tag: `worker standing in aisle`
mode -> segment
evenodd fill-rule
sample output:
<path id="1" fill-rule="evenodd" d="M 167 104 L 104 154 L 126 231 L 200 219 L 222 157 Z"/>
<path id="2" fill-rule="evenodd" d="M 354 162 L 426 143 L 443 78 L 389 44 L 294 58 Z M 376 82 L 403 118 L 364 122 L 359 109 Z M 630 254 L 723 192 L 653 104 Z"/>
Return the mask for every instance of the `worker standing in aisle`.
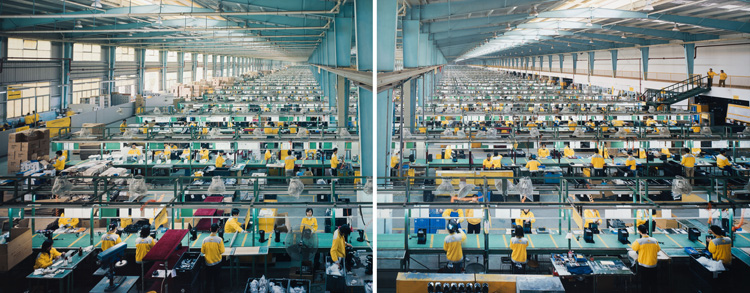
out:
<path id="1" fill-rule="evenodd" d="M 37 257 L 33 268 L 35 269 L 46 268 L 52 265 L 62 254 L 52 247 L 53 245 L 53 240 L 49 239 L 45 239 L 41 247 L 41 251 Z"/>
<path id="2" fill-rule="evenodd" d="M 575 156 L 575 152 L 571 147 L 570 149 L 570 144 L 568 141 L 568 144 L 567 142 L 563 151 L 564 156 L 568 158 L 571 158 Z"/>
<path id="3" fill-rule="evenodd" d="M 231 217 L 224 225 L 224 233 L 240 233 L 244 232 L 244 231 L 239 222 L 237 218 L 239 217 L 240 210 L 237 208 L 233 208 L 231 212 Z"/>
<path id="4" fill-rule="evenodd" d="M 333 240 L 332 245 L 330 249 L 330 255 L 332 262 L 340 264 L 339 260 L 343 260 L 346 255 L 346 247 L 352 247 L 352 245 L 347 242 L 348 237 L 352 231 L 348 224 L 344 224 L 334 231 Z"/>
<path id="5" fill-rule="evenodd" d="M 541 158 L 546 158 L 550 156 L 550 152 L 549 149 L 547 149 L 546 145 L 542 144 L 540 148 L 538 150 L 538 157 Z"/>
<path id="6" fill-rule="evenodd" d="M 720 72 L 719 78 L 720 76 L 719 82 L 719 86 L 722 87 L 726 87 L 726 80 L 728 77 L 724 70 L 720 70 L 721 74 Z"/>
<path id="7" fill-rule="evenodd" d="M 59 150 L 55 152 L 56 156 L 54 160 L 53 166 L 55 169 L 57 174 L 59 175 L 59 173 L 65 169 L 66 161 L 67 160 L 66 156 L 64 156 L 62 151 Z"/>
<path id="8" fill-rule="evenodd" d="M 628 156 L 625 161 L 626 170 L 625 170 L 628 175 L 634 177 L 636 176 L 637 162 L 635 158 L 633 156 L 633 151 L 629 151 L 627 152 Z"/>
<path id="9" fill-rule="evenodd" d="M 531 229 L 534 222 L 535 224 L 535 218 L 534 213 L 529 210 L 531 209 L 523 209 L 520 213 L 519 217 L 515 220 L 516 227 L 517 226 L 524 227 L 524 224 L 528 224 Z"/>
<path id="10" fill-rule="evenodd" d="M 312 230 L 310 231 L 314 233 L 317 231 L 318 227 L 317 219 L 313 217 L 313 209 L 311 208 L 307 208 L 306 211 L 306 217 L 302 218 L 300 230 L 303 231 L 306 229 Z"/>
<path id="11" fill-rule="evenodd" d="M 509 247 L 512 251 L 511 257 L 512 263 L 512 274 L 524 274 L 527 261 L 527 255 L 528 239 L 524 237 L 524 228 L 517 227 L 514 231 L 514 236 L 516 237 L 511 238 Z"/>
<path id="12" fill-rule="evenodd" d="M 711 225 L 709 233 L 716 237 L 710 241 L 708 245 L 708 251 L 712 254 L 712 258 L 717 261 L 721 261 L 726 268 L 731 265 L 732 261 L 732 254 L 731 250 L 732 246 L 732 242 L 731 238 L 727 237 L 726 234 L 722 228 L 716 225 Z"/>
<path id="13" fill-rule="evenodd" d="M 594 177 L 605 177 L 606 175 L 604 169 L 605 164 L 605 160 L 601 154 L 597 153 L 592 156 L 591 161 L 592 166 L 594 169 Z"/>
<path id="14" fill-rule="evenodd" d="M 294 175 L 295 165 L 296 161 L 296 157 L 292 154 L 291 153 L 285 157 L 284 163 L 285 175 L 287 178 L 286 182 L 289 182 Z"/>
<path id="15" fill-rule="evenodd" d="M 75 228 L 78 224 L 80 219 L 76 218 L 66 218 L 64 213 L 60 213 L 60 217 L 58 220 L 58 224 L 59 228 Z"/>
<path id="16" fill-rule="evenodd" d="M 637 259 L 638 266 L 637 271 L 641 284 L 641 292 L 656 292 L 658 284 L 657 267 L 658 260 L 657 255 L 661 249 L 657 239 L 649 236 L 648 232 L 648 227 L 645 225 L 639 225 L 638 230 L 642 237 L 638 239 L 632 244 L 632 249 L 638 254 Z"/>
<path id="17" fill-rule="evenodd" d="M 707 87 L 709 90 L 712 88 L 713 78 L 718 74 L 712 70 L 712 68 L 711 67 L 707 73 Z"/>
<path id="18" fill-rule="evenodd" d="M 206 268 L 206 292 L 219 292 L 221 284 L 220 280 L 222 255 L 225 251 L 225 247 L 222 238 L 218 237 L 217 234 L 219 227 L 218 223 L 213 223 L 210 228 L 211 234 L 202 241 L 201 252 L 204 257 Z"/>
<path id="19" fill-rule="evenodd" d="M 694 180 L 693 178 L 694 176 L 695 156 L 691 153 L 689 148 L 684 148 L 681 160 L 681 164 L 683 167 L 684 172 L 683 175 L 688 178 L 689 178 L 691 184 L 694 184 Z"/>
<path id="20" fill-rule="evenodd" d="M 101 247 L 102 251 L 105 251 L 114 246 L 122 242 L 120 237 L 117 233 L 116 235 L 117 228 L 117 224 L 112 223 L 114 224 L 110 224 L 108 232 L 101 237 Z"/>
<path id="21" fill-rule="evenodd" d="M 150 235 L 150 225 L 142 228 L 138 237 L 135 242 L 136 247 L 136 251 L 135 262 L 141 264 L 144 257 L 153 247 L 157 242 Z"/>
<path id="22" fill-rule="evenodd" d="M 445 237 L 443 246 L 448 262 L 449 271 L 453 273 L 461 273 L 463 270 L 463 261 L 464 259 L 462 249 L 462 244 L 466 239 L 466 235 L 460 228 L 455 220 L 450 220 L 447 226 L 449 235 Z"/>
<path id="23" fill-rule="evenodd" d="M 338 148 L 334 148 L 332 153 L 330 162 L 331 172 L 332 176 L 338 176 L 338 172 L 337 170 L 339 166 L 339 161 L 337 152 L 338 150 Z"/>
<path id="24" fill-rule="evenodd" d="M 123 119 L 121 124 L 120 125 L 120 131 L 121 133 L 125 133 L 127 129 L 127 124 L 126 119 Z"/>
<path id="25" fill-rule="evenodd" d="M 464 219 L 464 211 L 461 209 L 445 209 L 442 214 L 442 216 L 446 221 L 446 230 L 451 220 L 455 221 L 456 225 L 460 228 L 460 224 Z"/>
<path id="26" fill-rule="evenodd" d="M 586 228 L 591 228 L 591 224 L 595 224 L 598 226 L 596 227 L 601 226 L 602 220 L 600 213 L 597 209 L 585 209 L 584 212 L 585 225 L 583 226 Z M 589 195 L 588 197 L 590 202 L 593 203 L 594 201 L 593 197 Z"/>

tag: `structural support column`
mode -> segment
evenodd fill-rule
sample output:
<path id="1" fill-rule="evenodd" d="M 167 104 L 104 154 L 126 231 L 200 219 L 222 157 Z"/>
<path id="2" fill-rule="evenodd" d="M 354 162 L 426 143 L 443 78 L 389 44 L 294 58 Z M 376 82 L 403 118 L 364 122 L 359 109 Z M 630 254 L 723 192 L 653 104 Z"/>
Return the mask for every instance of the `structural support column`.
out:
<path id="1" fill-rule="evenodd" d="M 7 103 L 8 97 L 7 90 L 7 86 L 0 86 L 0 107 L 2 107 L 2 111 L 0 113 L 2 116 L 2 121 L 5 122 L 7 121 Z M 7 37 L 0 37 L 0 60 L 4 60 L 5 57 L 7 57 L 7 48 L 8 44 Z"/>
<path id="2" fill-rule="evenodd" d="M 684 44 L 683 46 L 684 48 L 687 71 L 688 78 L 692 76 L 694 73 L 694 63 L 695 49 L 695 45 L 694 43 L 690 43 L 688 44 Z"/>
<path id="3" fill-rule="evenodd" d="M 161 79 L 160 86 L 160 90 L 166 91 L 168 90 L 167 86 L 168 58 L 168 51 L 159 51 L 161 68 L 160 73 Z"/>
<path id="4" fill-rule="evenodd" d="M 177 57 L 178 61 L 177 82 L 181 84 L 184 83 L 184 68 L 185 64 L 184 57 L 184 52 L 178 52 L 178 53 Z"/>
<path id="5" fill-rule="evenodd" d="M 191 56 L 191 64 L 192 69 L 191 80 L 194 82 L 198 80 L 197 71 L 198 66 L 198 62 L 197 53 L 192 53 Z"/>
<path id="6" fill-rule="evenodd" d="M 226 56 L 222 56 L 224 55 L 220 56 L 220 75 L 218 76 L 225 77 L 226 77 L 225 70 L 226 67 L 225 66 Z"/>
<path id="7" fill-rule="evenodd" d="M 610 50 L 611 55 L 612 69 L 612 77 L 616 77 L 617 68 L 618 50 L 616 49 L 612 50 Z"/>
<path id="8" fill-rule="evenodd" d="M 549 71 L 552 72 L 552 60 L 553 56 L 552 55 L 548 55 L 548 59 Z"/>
<path id="9" fill-rule="evenodd" d="M 337 85 L 336 89 L 337 103 L 337 117 L 338 121 L 337 125 L 340 127 L 348 127 L 348 118 L 349 98 L 348 94 L 350 85 L 349 80 L 342 76 L 337 76 Z"/>
<path id="10" fill-rule="evenodd" d="M 640 50 L 641 54 L 641 58 L 642 72 L 643 80 L 648 80 L 647 77 L 648 70 L 649 56 L 649 47 L 641 47 Z"/>
<path id="11" fill-rule="evenodd" d="M 137 95 L 143 95 L 145 87 L 145 55 L 146 49 L 135 49 L 136 59 L 138 63 L 137 68 Z"/>
<path id="12" fill-rule="evenodd" d="M 63 64 L 62 68 L 61 85 L 63 85 L 62 89 L 61 102 L 61 108 L 63 109 L 67 108 L 71 100 L 72 92 L 72 84 L 70 76 L 72 59 L 73 59 L 73 43 L 68 42 L 64 42 L 62 45 L 62 56 L 63 58 L 62 62 Z"/>
<path id="13" fill-rule="evenodd" d="M 106 48 L 107 56 L 107 63 L 108 67 L 107 74 L 107 81 L 111 81 L 115 80 L 116 56 L 116 46 L 112 46 Z M 115 84 L 114 82 L 108 82 L 106 85 L 108 96 L 109 94 L 111 98 L 112 93 L 114 92 Z"/>
<path id="14" fill-rule="evenodd" d="M 578 55 L 577 53 L 573 53 L 571 54 L 573 65 L 573 73 L 576 74 L 577 67 L 577 63 Z"/>
<path id="15" fill-rule="evenodd" d="M 588 52 L 588 74 L 589 76 L 593 75 L 595 59 L 595 52 L 591 51 L 593 52 Z"/>
<path id="16" fill-rule="evenodd" d="M 357 70 L 362 71 L 371 71 L 374 69 L 372 60 L 373 60 L 373 0 L 354 0 L 354 15 L 356 28 L 355 33 L 357 48 Z M 360 142 L 361 172 L 362 176 L 373 176 L 373 163 L 371 154 L 375 153 L 373 136 L 374 120 L 373 110 L 380 111 L 374 108 L 373 91 L 358 87 L 358 101 L 359 121 L 358 125 Z M 382 152 L 378 149 L 378 153 Z"/>
<path id="17" fill-rule="evenodd" d="M 564 64 L 564 54 L 558 54 L 560 67 L 560 71 L 561 73 L 563 72 Z"/>

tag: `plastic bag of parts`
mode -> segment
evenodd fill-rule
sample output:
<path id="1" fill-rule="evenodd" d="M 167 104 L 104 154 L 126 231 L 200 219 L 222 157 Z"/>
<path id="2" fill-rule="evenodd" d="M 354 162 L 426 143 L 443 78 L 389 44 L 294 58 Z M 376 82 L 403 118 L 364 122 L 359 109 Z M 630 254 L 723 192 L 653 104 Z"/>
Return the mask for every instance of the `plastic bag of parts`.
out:
<path id="1" fill-rule="evenodd" d="M 530 128 L 529 130 L 530 136 L 536 138 L 542 136 L 537 128 Z"/>
<path id="2" fill-rule="evenodd" d="M 214 176 L 210 185 L 209 184 L 208 192 L 212 194 L 217 194 L 222 193 L 226 191 L 226 187 L 224 182 L 221 177 L 222 176 Z"/>
<path id="3" fill-rule="evenodd" d="M 494 186 L 496 190 L 500 193 L 504 192 L 503 191 L 502 189 L 503 187 L 503 181 L 506 179 L 495 179 L 495 181 Z"/>
<path id="4" fill-rule="evenodd" d="M 307 293 L 306 289 L 303 287 L 290 287 L 288 293 Z"/>
<path id="5" fill-rule="evenodd" d="M 744 136 L 750 136 L 750 126 L 746 126 L 743 130 L 741 134 Z"/>
<path id="6" fill-rule="evenodd" d="M 122 135 L 123 135 L 123 138 L 130 139 L 128 138 L 133 138 L 137 131 L 136 129 L 129 128 L 125 130 Z"/>
<path id="7" fill-rule="evenodd" d="M 268 292 L 267 286 L 267 282 L 264 275 L 260 280 L 253 280 L 250 284 L 250 293 L 264 293 Z"/>
<path id="8" fill-rule="evenodd" d="M 712 135 L 712 131 L 710 127 L 705 126 L 701 128 L 700 133 L 701 135 L 710 136 Z"/>
<path id="9" fill-rule="evenodd" d="M 328 184 L 326 180 L 321 178 L 317 180 L 316 183 L 316 184 L 320 185 L 324 185 Z"/>
<path id="10" fill-rule="evenodd" d="M 209 131 L 208 136 L 211 138 L 218 138 L 220 134 L 220 130 L 218 128 L 214 128 Z"/>
<path id="11" fill-rule="evenodd" d="M 444 179 L 440 185 L 438 187 L 435 192 L 435 194 L 440 195 L 448 195 L 453 196 L 455 193 L 455 191 L 452 184 L 450 180 Z"/>
<path id="12" fill-rule="evenodd" d="M 533 185 L 531 179 L 528 177 L 524 177 L 519 180 L 519 183 L 515 184 L 510 184 L 509 190 L 516 191 L 520 194 L 521 201 L 527 200 L 532 201 L 533 197 L 532 198 L 533 192 Z"/>
<path id="13" fill-rule="evenodd" d="M 463 198 L 467 196 L 472 192 L 475 187 L 476 189 L 476 185 L 472 184 L 467 184 L 462 187 L 459 190 L 456 197 Z"/>
<path id="14" fill-rule="evenodd" d="M 667 137 L 671 136 L 671 133 L 668 127 L 664 126 L 659 126 L 661 127 L 657 127 L 660 136 L 663 136 Z"/>
<path id="15" fill-rule="evenodd" d="M 81 128 L 80 133 L 79 131 L 79 136 L 82 137 L 90 137 L 91 135 L 91 129 L 89 128 Z"/>
<path id="16" fill-rule="evenodd" d="M 722 262 L 709 259 L 705 257 L 701 257 L 696 260 L 696 261 L 707 268 L 711 271 L 724 271 L 725 269 Z"/>
<path id="17" fill-rule="evenodd" d="M 304 185 L 300 179 L 298 178 L 294 178 L 290 180 L 290 181 L 288 189 L 288 193 L 289 195 L 294 197 L 294 198 L 298 199 L 300 195 L 303 191 L 304 189 Z"/>
<path id="18" fill-rule="evenodd" d="M 363 189 L 365 194 L 370 195 L 373 193 L 373 185 L 372 178 L 367 178 L 366 182 Z"/>
<path id="19" fill-rule="evenodd" d="M 672 190 L 672 195 L 675 200 L 676 200 L 680 199 L 682 195 L 687 195 L 691 194 L 693 190 L 691 185 L 688 179 L 685 178 L 680 176 L 675 176 L 677 177 L 673 179 Z"/>
<path id="20" fill-rule="evenodd" d="M 340 128 L 338 131 L 338 135 L 343 138 L 347 138 L 352 136 L 351 135 L 347 129 L 345 128 Z"/>
<path id="21" fill-rule="evenodd" d="M 403 138 L 412 138 L 413 136 L 409 129 L 403 129 Z"/>
<path id="22" fill-rule="evenodd" d="M 326 273 L 327 275 L 336 276 L 340 276 L 343 274 L 342 273 L 337 263 L 327 263 L 326 266 Z"/>
<path id="23" fill-rule="evenodd" d="M 490 138 L 494 138 L 497 137 L 497 129 L 493 127 L 492 127 L 488 129 L 486 133 L 486 137 Z"/>
<path id="24" fill-rule="evenodd" d="M 581 127 L 576 127 L 572 136 L 578 137 L 582 137 L 584 134 L 584 129 Z"/>
<path id="25" fill-rule="evenodd" d="M 462 138 L 466 137 L 466 134 L 464 130 L 460 130 L 456 132 L 456 136 L 460 138 Z"/>
<path id="26" fill-rule="evenodd" d="M 656 112 L 656 108 L 654 106 L 650 106 L 648 109 L 649 114 L 650 113 L 654 113 Z"/>
<path id="27" fill-rule="evenodd" d="M 67 195 L 72 189 L 73 188 L 73 184 L 65 177 L 57 177 L 55 180 L 51 191 L 53 195 L 63 196 Z"/>
<path id="28" fill-rule="evenodd" d="M 628 134 L 625 130 L 624 128 L 619 128 L 615 134 L 616 137 L 620 138 L 624 138 L 628 136 Z"/>
<path id="29" fill-rule="evenodd" d="M 156 107 L 155 109 L 154 107 L 153 114 L 161 114 L 162 112 L 160 108 L 159 107 Z"/>
<path id="30" fill-rule="evenodd" d="M 255 128 L 253 131 L 253 135 L 256 136 L 263 136 L 264 134 L 263 130 L 260 128 Z"/>
<path id="31" fill-rule="evenodd" d="M 132 194 L 142 195 L 148 192 L 145 181 L 144 177 L 139 175 L 139 176 L 132 177 L 128 180 L 129 192 Z"/>
<path id="32" fill-rule="evenodd" d="M 286 289 L 281 287 L 280 284 L 276 284 L 272 282 L 269 283 L 269 289 L 270 287 L 269 293 L 286 293 Z"/>
<path id="33" fill-rule="evenodd" d="M 449 129 L 445 129 L 442 134 L 444 136 L 453 136 L 453 130 Z"/>
<path id="34" fill-rule="evenodd" d="M 304 138 L 309 136 L 309 131 L 307 129 L 301 128 L 297 133 L 296 137 L 299 138 Z"/>

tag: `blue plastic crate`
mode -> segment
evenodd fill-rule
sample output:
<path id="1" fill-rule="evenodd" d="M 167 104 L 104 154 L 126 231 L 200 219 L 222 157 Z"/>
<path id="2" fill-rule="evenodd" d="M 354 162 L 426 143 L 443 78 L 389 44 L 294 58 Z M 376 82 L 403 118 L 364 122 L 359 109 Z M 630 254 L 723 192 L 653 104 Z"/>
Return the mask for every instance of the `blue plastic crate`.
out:
<path id="1" fill-rule="evenodd" d="M 417 233 L 419 229 L 422 229 L 429 230 L 430 226 L 430 224 L 429 219 L 419 218 L 415 219 L 414 220 L 414 233 Z"/>

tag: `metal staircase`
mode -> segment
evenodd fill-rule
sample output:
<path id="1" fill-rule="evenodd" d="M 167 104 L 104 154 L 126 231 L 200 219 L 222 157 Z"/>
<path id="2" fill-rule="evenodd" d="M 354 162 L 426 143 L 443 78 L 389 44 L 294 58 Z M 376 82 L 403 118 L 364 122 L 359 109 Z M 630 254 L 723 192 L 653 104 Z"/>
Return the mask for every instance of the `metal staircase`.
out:
<path id="1" fill-rule="evenodd" d="M 692 75 L 690 78 L 661 89 L 648 89 L 642 96 L 642 100 L 646 102 L 647 106 L 653 106 L 657 107 L 663 105 L 670 105 L 698 95 L 710 91 L 705 85 L 707 84 L 707 77 L 703 77 L 700 75 Z"/>

